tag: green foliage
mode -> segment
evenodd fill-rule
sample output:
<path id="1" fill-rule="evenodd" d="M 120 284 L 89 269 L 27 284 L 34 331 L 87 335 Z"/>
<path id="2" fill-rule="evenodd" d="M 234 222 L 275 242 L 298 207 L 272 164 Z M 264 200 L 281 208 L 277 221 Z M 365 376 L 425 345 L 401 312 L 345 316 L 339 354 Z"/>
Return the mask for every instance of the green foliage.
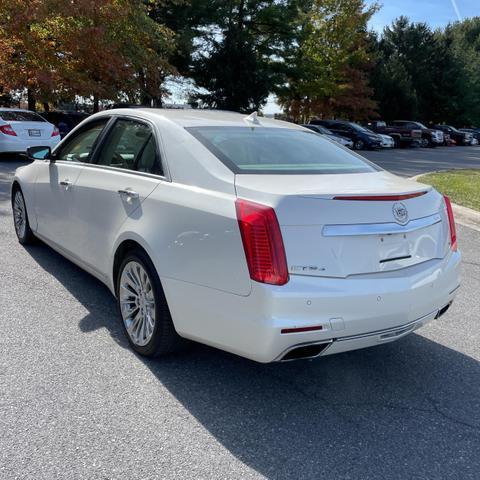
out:
<path id="1" fill-rule="evenodd" d="M 405 17 L 400 17 L 390 27 L 386 27 L 376 46 L 377 63 L 372 75 L 372 83 L 381 116 L 386 120 L 401 119 L 418 119 L 426 122 L 451 123 L 457 126 L 479 124 L 480 118 L 480 17 L 449 25 L 446 29 L 434 31 L 425 23 L 412 23 Z"/>
<path id="2" fill-rule="evenodd" d="M 217 1 L 208 3 L 215 6 L 211 23 L 199 32 L 198 47 L 195 51 L 189 72 L 196 83 L 203 91 L 193 96 L 202 106 L 246 112 L 259 109 L 266 101 L 268 95 L 282 79 L 283 62 L 282 57 L 284 50 L 294 37 L 292 29 L 292 20 L 295 16 L 295 2 L 274 0 L 255 1 L 251 0 L 234 0 L 229 2 Z"/>
<path id="3" fill-rule="evenodd" d="M 368 84 L 368 73 L 371 63 L 367 32 L 367 22 L 376 10 L 376 5 L 366 8 L 363 0 L 313 0 L 304 2 L 297 18 L 295 29 L 297 33 L 295 41 L 285 53 L 285 62 L 289 66 L 287 82 L 278 92 L 280 102 L 288 113 L 293 118 L 305 121 L 315 115 L 336 115 L 348 117 L 356 120 L 372 115 L 375 105 L 370 99 L 372 93 Z"/>

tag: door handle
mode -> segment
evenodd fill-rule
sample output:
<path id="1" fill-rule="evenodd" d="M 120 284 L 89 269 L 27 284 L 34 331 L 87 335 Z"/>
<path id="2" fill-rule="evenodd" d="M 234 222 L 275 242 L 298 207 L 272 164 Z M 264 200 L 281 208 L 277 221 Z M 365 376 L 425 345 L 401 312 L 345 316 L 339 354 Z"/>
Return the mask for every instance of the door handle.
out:
<path id="1" fill-rule="evenodd" d="M 126 196 L 129 200 L 132 199 L 138 199 L 139 197 L 139 193 L 129 188 L 125 189 L 122 189 L 118 190 L 118 192 L 122 197 L 123 195 Z"/>
<path id="2" fill-rule="evenodd" d="M 61 186 L 65 186 L 66 188 L 67 189 L 73 185 L 73 182 L 68 179 L 66 179 L 59 182 L 59 183 Z"/>

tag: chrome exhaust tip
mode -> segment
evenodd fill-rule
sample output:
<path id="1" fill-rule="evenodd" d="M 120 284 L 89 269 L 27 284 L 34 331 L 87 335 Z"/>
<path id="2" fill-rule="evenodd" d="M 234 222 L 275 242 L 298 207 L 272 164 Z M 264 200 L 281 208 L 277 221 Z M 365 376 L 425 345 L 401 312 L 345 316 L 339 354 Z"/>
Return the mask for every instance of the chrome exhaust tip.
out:
<path id="1" fill-rule="evenodd" d="M 440 318 L 442 316 L 447 312 L 451 305 L 453 301 L 450 302 L 439 310 L 436 315 L 435 318 L 436 319 Z"/>
<path id="2" fill-rule="evenodd" d="M 321 355 L 333 342 L 333 340 L 326 340 L 328 341 L 317 342 L 297 345 L 293 346 L 288 349 L 280 356 L 279 361 L 281 362 L 285 362 L 297 360 L 313 359 Z"/>

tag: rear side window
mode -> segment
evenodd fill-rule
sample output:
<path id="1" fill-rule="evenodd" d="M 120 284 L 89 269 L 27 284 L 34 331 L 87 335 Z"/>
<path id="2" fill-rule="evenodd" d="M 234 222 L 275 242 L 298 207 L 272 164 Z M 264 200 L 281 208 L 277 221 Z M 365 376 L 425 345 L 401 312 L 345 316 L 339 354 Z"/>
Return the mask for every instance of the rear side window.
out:
<path id="1" fill-rule="evenodd" d="M 0 118 L 5 121 L 9 121 L 42 122 L 47 122 L 44 118 L 37 114 L 33 112 L 23 111 L 0 111 Z"/>
<path id="2" fill-rule="evenodd" d="M 374 172 L 380 169 L 357 155 L 312 132 L 282 128 L 248 127 L 208 127 L 190 127 L 186 129 L 235 173 L 256 174 L 325 174 Z"/>

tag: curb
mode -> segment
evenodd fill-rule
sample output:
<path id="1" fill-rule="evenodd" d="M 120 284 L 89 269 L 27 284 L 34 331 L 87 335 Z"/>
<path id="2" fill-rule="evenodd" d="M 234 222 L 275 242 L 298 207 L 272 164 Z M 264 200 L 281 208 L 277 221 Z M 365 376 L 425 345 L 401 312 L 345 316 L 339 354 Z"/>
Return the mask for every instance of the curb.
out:
<path id="1" fill-rule="evenodd" d="M 452 207 L 455 215 L 455 222 L 468 227 L 472 229 L 480 232 L 480 212 L 463 206 L 452 203 Z M 447 170 L 436 170 L 438 171 L 426 172 L 409 178 L 417 182 L 419 178 L 425 175 L 433 173 L 443 172 Z"/>

